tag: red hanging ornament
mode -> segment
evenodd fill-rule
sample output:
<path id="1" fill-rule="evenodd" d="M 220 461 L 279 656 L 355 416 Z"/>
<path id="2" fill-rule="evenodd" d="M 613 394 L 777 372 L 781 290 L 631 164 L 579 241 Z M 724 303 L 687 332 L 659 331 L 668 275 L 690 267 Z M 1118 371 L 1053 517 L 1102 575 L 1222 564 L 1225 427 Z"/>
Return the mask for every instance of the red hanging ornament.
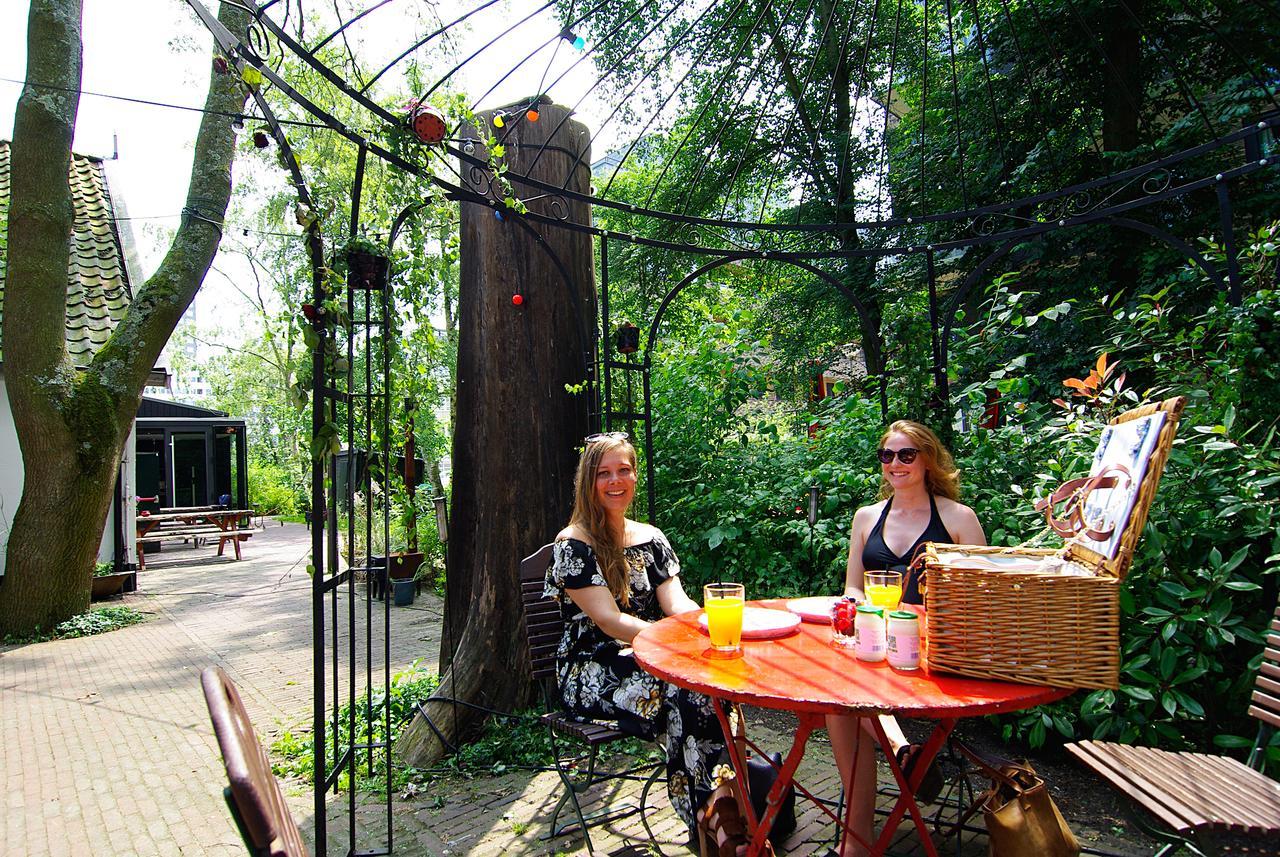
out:
<path id="1" fill-rule="evenodd" d="M 426 144 L 440 144 L 444 139 L 447 132 L 447 127 L 443 113 L 438 109 L 430 105 L 420 105 L 413 109 L 410 118 L 410 124 L 411 128 L 420 141 Z"/>
<path id="2" fill-rule="evenodd" d="M 301 308 L 304 316 L 308 321 L 314 324 L 319 320 L 319 313 L 315 305 L 308 303 L 304 303 Z"/>
<path id="3" fill-rule="evenodd" d="M 512 296 L 512 304 L 515 306 L 521 306 L 524 301 L 523 295 L 518 293 L 517 293 Z"/>

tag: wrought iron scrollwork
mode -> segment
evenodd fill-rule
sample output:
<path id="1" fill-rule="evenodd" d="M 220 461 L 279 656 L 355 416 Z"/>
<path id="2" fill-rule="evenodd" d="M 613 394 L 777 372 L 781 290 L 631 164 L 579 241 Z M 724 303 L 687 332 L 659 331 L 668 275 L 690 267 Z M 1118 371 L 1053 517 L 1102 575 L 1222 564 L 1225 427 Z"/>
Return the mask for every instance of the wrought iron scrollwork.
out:
<path id="1" fill-rule="evenodd" d="M 1141 185 L 1143 192 L 1149 195 L 1156 195 L 1161 193 L 1168 189 L 1172 182 L 1173 176 L 1172 171 L 1166 168 L 1162 168 L 1154 171 L 1144 178 Z"/>

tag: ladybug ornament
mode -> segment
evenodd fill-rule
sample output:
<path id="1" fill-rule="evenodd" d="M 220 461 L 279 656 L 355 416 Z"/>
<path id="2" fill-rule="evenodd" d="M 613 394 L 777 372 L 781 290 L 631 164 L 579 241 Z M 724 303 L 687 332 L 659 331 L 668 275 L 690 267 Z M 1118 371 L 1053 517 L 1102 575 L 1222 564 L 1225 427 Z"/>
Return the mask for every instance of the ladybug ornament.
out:
<path id="1" fill-rule="evenodd" d="M 413 109 L 410 119 L 410 126 L 417 139 L 426 144 L 439 144 L 445 139 L 447 127 L 443 113 L 438 109 L 430 105 L 419 105 Z"/>

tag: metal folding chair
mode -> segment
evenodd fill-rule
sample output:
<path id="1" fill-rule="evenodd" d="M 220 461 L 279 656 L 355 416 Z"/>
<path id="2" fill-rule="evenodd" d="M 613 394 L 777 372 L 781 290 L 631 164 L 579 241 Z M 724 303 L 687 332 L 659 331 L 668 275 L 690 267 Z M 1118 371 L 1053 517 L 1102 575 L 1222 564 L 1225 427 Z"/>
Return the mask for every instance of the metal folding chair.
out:
<path id="1" fill-rule="evenodd" d="M 561 709 L 555 675 L 555 653 L 563 632 L 560 604 L 543 595 L 545 574 L 551 564 L 553 545 L 547 544 L 520 563 L 521 595 L 533 677 L 542 687 L 545 709 L 541 719 L 548 730 L 556 762 L 556 769 L 565 788 L 553 811 L 548 838 L 557 837 L 577 825 L 581 826 L 588 852 L 595 854 L 588 830 L 589 824 L 628 816 L 637 812 L 643 813 L 649 790 L 663 773 L 663 763 L 651 763 L 618 772 L 596 772 L 596 764 L 600 748 L 632 736 L 602 723 L 578 721 Z M 621 779 L 644 781 L 639 805 L 624 804 L 605 808 L 595 813 L 584 815 L 581 796 L 595 785 Z M 562 756 L 561 738 L 571 740 L 585 746 L 585 765 L 579 756 Z M 557 825 L 560 814 L 567 803 L 571 803 L 577 820 Z M 651 768 L 647 777 L 638 774 Z"/>

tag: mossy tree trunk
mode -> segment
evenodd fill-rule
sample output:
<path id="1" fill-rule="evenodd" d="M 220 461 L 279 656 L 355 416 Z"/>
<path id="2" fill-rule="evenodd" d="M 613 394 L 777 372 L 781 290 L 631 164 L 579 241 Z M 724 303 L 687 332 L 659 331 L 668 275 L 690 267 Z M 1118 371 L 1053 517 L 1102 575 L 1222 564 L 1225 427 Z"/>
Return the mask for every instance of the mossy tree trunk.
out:
<path id="1" fill-rule="evenodd" d="M 466 202 L 462 206 L 456 427 L 453 445 L 453 484 L 445 622 L 442 642 L 440 695 L 500 710 L 513 710 L 529 698 L 528 656 L 522 629 L 518 564 L 566 525 L 571 509 L 576 450 L 589 427 L 588 396 L 566 389 L 586 381 L 595 353 L 596 306 L 591 239 L 585 233 L 529 222 L 508 209 L 500 220 L 491 208 Z M 531 176 L 555 184 L 585 194 L 589 188 L 589 133 L 562 106 L 542 103 L 538 123 L 519 122 L 503 139 L 510 172 L 523 175 L 536 160 Z M 444 755 L 447 749 L 419 714 L 397 740 L 396 753 L 411 764 L 423 768 Z M 428 715 L 450 743 L 458 744 L 480 719 L 473 709 L 436 700 L 425 705 Z M 585 224 L 591 221 L 587 204 L 556 199 L 516 184 L 517 196 L 541 195 L 529 209 Z M 488 185 L 463 165 L 462 172 L 482 194 Z"/>
<path id="2" fill-rule="evenodd" d="M 11 192 L 3 314 L 3 350 L 7 390 L 23 460 L 24 490 L 9 533 L 5 576 L 0 579 L 0 633 L 23 633 L 52 626 L 88 608 L 93 565 L 109 509 L 122 448 L 136 414 L 148 373 L 203 280 L 221 238 L 219 229 L 230 194 L 235 138 L 226 115 L 243 109 L 245 91 L 235 75 L 211 75 L 206 111 L 198 131 L 184 219 L 159 269 L 136 293 L 123 319 L 86 369 L 75 368 L 66 349 L 67 276 L 73 214 L 68 178 L 81 75 L 81 0 L 32 0 L 29 13 L 27 82 L 17 105 L 11 153 Z M 233 4 L 222 4 L 218 17 L 233 31 L 243 30 L 248 15 Z"/>

